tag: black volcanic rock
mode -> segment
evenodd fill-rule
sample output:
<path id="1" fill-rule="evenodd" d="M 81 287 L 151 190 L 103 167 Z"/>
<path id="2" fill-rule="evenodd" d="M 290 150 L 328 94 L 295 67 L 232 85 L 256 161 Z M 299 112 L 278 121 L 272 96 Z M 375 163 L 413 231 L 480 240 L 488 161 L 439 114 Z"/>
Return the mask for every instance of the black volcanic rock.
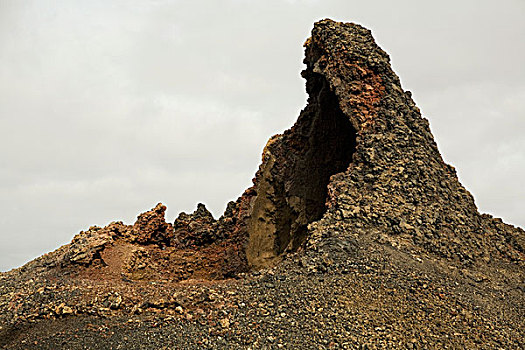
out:
<path id="1" fill-rule="evenodd" d="M 460 184 L 454 168 L 444 163 L 426 121 L 390 66 L 388 55 L 377 46 L 369 30 L 355 24 L 325 20 L 316 23 L 305 45 L 304 76 L 309 99 L 293 128 L 271 138 L 263 151 L 262 163 L 250 187 L 234 202 L 230 202 L 223 216 L 216 221 L 202 203 L 193 214 L 181 213 L 172 225 L 165 222 L 163 204 L 140 215 L 133 226 L 115 222 L 103 228 L 94 227 L 76 236 L 71 243 L 0 276 L 0 345 L 8 349 L 158 348 L 217 349 L 229 348 L 352 349 L 394 348 L 491 348 L 521 349 L 525 341 L 525 231 L 478 212 L 471 194 Z"/>
<path id="2" fill-rule="evenodd" d="M 180 213 L 174 224 L 174 239 L 177 245 L 186 246 L 200 246 L 207 245 L 214 242 L 219 238 L 218 236 L 219 232 L 216 221 L 211 214 L 206 208 L 204 204 L 199 203 L 196 210 L 192 214 Z"/>

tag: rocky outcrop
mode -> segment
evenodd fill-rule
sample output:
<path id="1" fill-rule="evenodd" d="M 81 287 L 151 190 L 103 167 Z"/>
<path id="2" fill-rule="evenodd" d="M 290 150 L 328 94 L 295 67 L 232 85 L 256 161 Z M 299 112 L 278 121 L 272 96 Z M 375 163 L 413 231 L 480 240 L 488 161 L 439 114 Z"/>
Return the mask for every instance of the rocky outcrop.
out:
<path id="1" fill-rule="evenodd" d="M 72 265 L 92 266 L 93 265 L 106 265 L 101 253 L 107 248 L 119 243 L 126 243 L 144 245 L 155 245 L 160 247 L 170 245 L 173 237 L 173 226 L 165 221 L 164 215 L 166 208 L 162 203 L 158 203 L 156 207 L 139 215 L 134 225 L 126 225 L 119 221 L 111 223 L 104 227 L 91 226 L 87 231 L 82 231 L 74 237 L 70 244 L 60 248 L 56 253 L 46 256 L 48 259 L 53 257 L 58 261 L 50 265 L 54 267 L 57 263 L 61 266 L 66 267 Z"/>
<path id="2" fill-rule="evenodd" d="M 264 149 L 261 164 L 251 187 L 235 202 L 231 202 L 222 217 L 216 221 L 202 203 L 193 214 L 181 213 L 172 225 L 165 221 L 165 206 L 160 203 L 153 209 L 139 215 L 134 225 L 130 226 L 117 222 L 103 228 L 93 227 L 75 237 L 70 245 L 60 253 L 61 265 L 74 264 L 87 266 L 94 263 L 105 264 L 101 253 L 108 246 L 121 242 L 177 251 L 192 250 L 200 263 L 205 260 L 216 269 L 214 276 L 228 276 L 263 267 L 274 266 L 289 253 L 305 247 L 316 247 L 327 242 L 327 236 L 370 236 L 377 241 L 410 249 L 418 249 L 468 265 L 503 258 L 522 264 L 524 259 L 523 231 L 478 213 L 472 196 L 459 182 L 454 168 L 444 163 L 431 133 L 428 120 L 422 117 L 409 92 L 402 89 L 399 79 L 391 68 L 388 55 L 377 46 L 369 30 L 355 24 L 324 20 L 315 24 L 311 37 L 304 44 L 306 69 L 302 72 L 309 97 L 307 105 L 292 128 L 271 138 Z M 225 261 L 236 261 L 230 267 Z"/>
<path id="3" fill-rule="evenodd" d="M 204 204 L 199 203 L 196 210 L 192 214 L 180 213 L 174 224 L 174 240 L 176 245 L 184 247 L 195 246 L 201 246 L 208 245 L 220 239 L 218 225 L 211 213 L 206 208 Z"/>
<path id="4" fill-rule="evenodd" d="M 75 236 L 70 244 L 66 245 L 51 253 L 47 254 L 33 262 L 39 266 L 44 266 L 55 275 L 68 271 L 84 278 L 107 280 L 120 280 L 123 275 L 130 280 L 155 280 L 161 278 L 177 281 L 193 278 L 223 279 L 248 270 L 244 252 L 245 240 L 232 233 L 244 232 L 235 215 L 237 204 L 231 201 L 223 217 L 216 221 L 203 204 L 199 204 L 196 210 L 191 214 L 181 213 L 172 225 L 165 221 L 165 205 L 158 203 L 154 208 L 139 215 L 134 225 L 126 225 L 121 222 L 113 222 L 104 227 L 93 226 Z"/>
<path id="5" fill-rule="evenodd" d="M 523 261 L 524 245 L 516 243 L 524 232 L 507 225 L 504 230 L 495 230 L 491 218 L 478 213 L 472 196 L 459 182 L 454 168 L 444 163 L 431 133 L 428 120 L 422 117 L 409 92 L 402 89 L 399 79 L 391 68 L 388 55 L 376 45 L 369 30 L 358 25 L 325 20 L 317 23 L 305 45 L 307 68 L 302 72 L 309 96 L 308 103 L 294 126 L 283 134 L 274 136 L 265 147 L 262 164 L 254 180 L 254 195 L 250 202 L 247 229 L 249 240 L 246 257 L 253 267 L 267 266 L 279 261 L 285 252 L 296 250 L 309 237 L 325 237 L 328 233 L 371 234 L 384 241 L 419 247 L 434 254 L 469 264 L 502 257 Z"/>
<path id="6" fill-rule="evenodd" d="M 166 206 L 159 202 L 155 208 L 139 215 L 133 227 L 132 234 L 138 244 L 146 244 L 169 245 L 173 237 L 173 226 L 170 224 L 165 222 L 165 214 Z"/>

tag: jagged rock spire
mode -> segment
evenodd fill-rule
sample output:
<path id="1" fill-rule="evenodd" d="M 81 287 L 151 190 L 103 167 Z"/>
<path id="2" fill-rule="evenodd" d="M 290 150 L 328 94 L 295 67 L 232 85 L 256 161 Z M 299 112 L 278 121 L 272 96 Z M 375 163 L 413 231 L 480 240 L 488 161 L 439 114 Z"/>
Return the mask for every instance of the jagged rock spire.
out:
<path id="1" fill-rule="evenodd" d="M 291 129 L 272 138 L 266 147 L 263 162 L 256 177 L 248 222 L 249 243 L 246 257 L 252 265 L 261 266 L 274 263 L 286 250 L 298 248 L 307 237 L 325 235 L 329 232 L 360 235 L 370 233 L 393 237 L 398 241 L 422 248 L 432 253 L 470 263 L 504 254 L 515 259 L 523 259 L 523 242 L 519 243 L 519 230 L 509 226 L 502 230 L 495 227 L 500 224 L 478 213 L 473 197 L 460 183 L 453 167 L 444 163 L 431 133 L 428 120 L 422 117 L 409 92 L 402 89 L 399 79 L 390 66 L 389 57 L 375 42 L 370 31 L 356 24 L 335 22 L 328 19 L 315 23 L 311 37 L 305 43 L 305 62 L 307 67 L 303 72 L 309 97 L 307 106 Z M 501 251 L 496 247 L 512 241 L 511 248 Z M 320 219 L 309 230 L 306 225 Z"/>

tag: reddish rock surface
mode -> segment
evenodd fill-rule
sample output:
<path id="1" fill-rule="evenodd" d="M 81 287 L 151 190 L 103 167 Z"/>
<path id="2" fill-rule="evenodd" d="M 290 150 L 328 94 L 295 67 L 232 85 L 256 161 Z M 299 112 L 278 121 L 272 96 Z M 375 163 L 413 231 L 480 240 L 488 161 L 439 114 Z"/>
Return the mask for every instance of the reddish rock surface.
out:
<path id="1" fill-rule="evenodd" d="M 151 210 L 139 215 L 132 229 L 132 234 L 138 244 L 148 244 L 169 245 L 173 237 L 173 226 L 170 224 L 165 222 L 165 216 L 166 206 L 159 202 L 156 207 Z"/>

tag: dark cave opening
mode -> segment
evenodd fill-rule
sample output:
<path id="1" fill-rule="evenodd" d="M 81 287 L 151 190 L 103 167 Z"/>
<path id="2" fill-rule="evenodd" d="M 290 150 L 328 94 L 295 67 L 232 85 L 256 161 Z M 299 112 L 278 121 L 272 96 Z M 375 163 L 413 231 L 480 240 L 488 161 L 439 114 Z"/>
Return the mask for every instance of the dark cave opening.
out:
<path id="1" fill-rule="evenodd" d="M 304 140 L 302 149 L 294 164 L 293 169 L 285 180 L 286 196 L 290 206 L 294 209 L 294 220 L 288 236 L 284 231 L 284 239 L 279 244 L 281 252 L 289 243 L 290 238 L 293 242 L 291 249 L 295 250 L 304 240 L 307 224 L 320 219 L 326 210 L 327 187 L 330 177 L 335 174 L 346 170 L 351 162 L 356 145 L 356 133 L 348 117 L 341 111 L 337 98 L 325 78 L 316 73 L 309 79 L 307 88 L 310 96 L 315 96 L 309 102 L 309 106 L 297 121 L 298 137 Z M 295 197 L 301 198 L 301 204 L 298 208 L 294 208 L 294 202 L 289 200 Z"/>
<path id="2" fill-rule="evenodd" d="M 308 105 L 301 113 L 295 125 L 284 133 L 276 142 L 270 142 L 268 146 L 271 157 L 260 169 L 258 175 L 263 178 L 256 185 L 257 196 L 254 202 L 251 217 L 248 224 L 249 242 L 247 253 L 248 259 L 253 266 L 271 265 L 279 256 L 288 251 L 294 251 L 303 244 L 306 238 L 308 224 L 320 219 L 326 211 L 327 188 L 331 175 L 347 170 L 356 147 L 356 132 L 349 119 L 340 109 L 337 97 L 324 77 L 308 69 L 302 73 L 307 80 L 306 87 L 309 94 Z"/>

